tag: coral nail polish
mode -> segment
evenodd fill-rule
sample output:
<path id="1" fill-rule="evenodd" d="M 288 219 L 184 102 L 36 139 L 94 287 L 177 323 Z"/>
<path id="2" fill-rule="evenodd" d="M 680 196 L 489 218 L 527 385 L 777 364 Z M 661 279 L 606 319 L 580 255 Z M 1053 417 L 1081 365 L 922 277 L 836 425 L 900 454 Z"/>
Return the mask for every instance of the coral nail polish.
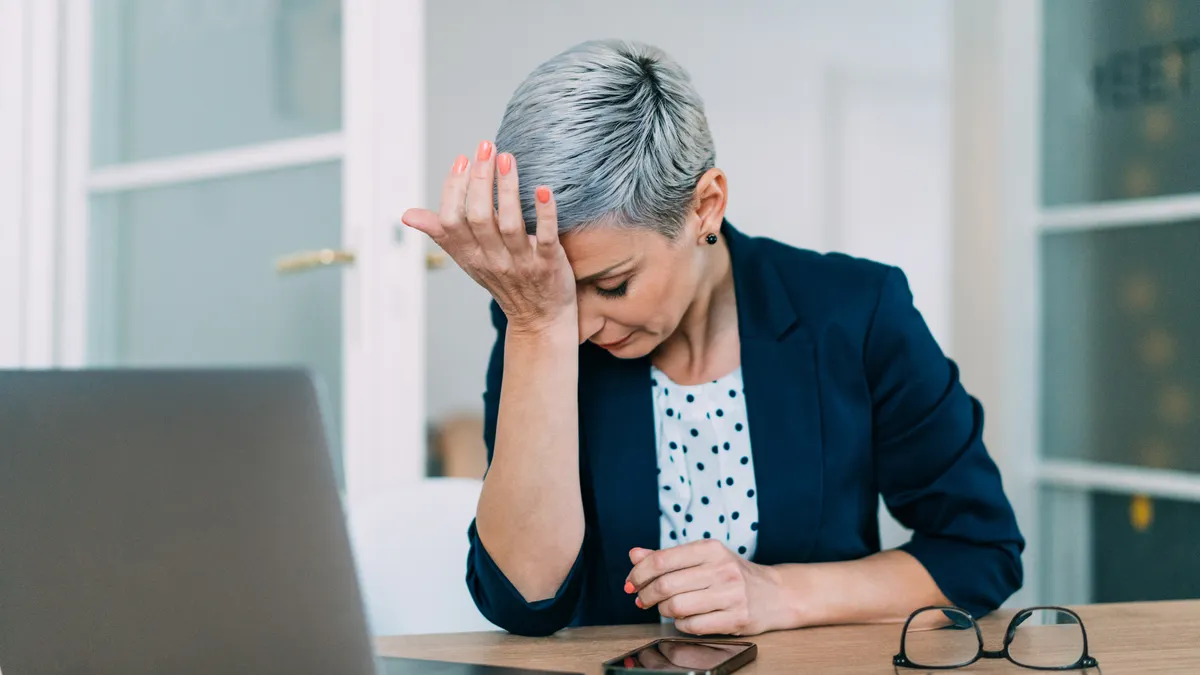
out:
<path id="1" fill-rule="evenodd" d="M 512 167 L 512 156 L 507 153 L 503 153 L 497 156 L 497 166 L 501 175 L 508 175 Z"/>
<path id="2" fill-rule="evenodd" d="M 541 203 L 545 204 L 549 202 L 550 198 L 550 191 L 547 187 L 541 186 L 536 189 L 536 199 Z"/>
<path id="3" fill-rule="evenodd" d="M 633 585 L 631 581 L 627 581 L 624 587 L 624 591 L 628 594 L 634 593 L 636 589 Z"/>
<path id="4" fill-rule="evenodd" d="M 477 161 L 486 161 L 491 158 L 492 148 L 492 144 L 488 141 L 482 141 L 478 147 L 477 156 Z"/>
<path id="5" fill-rule="evenodd" d="M 468 163 L 468 158 L 464 155 L 459 155 L 455 161 L 452 168 L 453 172 L 457 174 L 464 172 L 466 170 Z"/>
<path id="6" fill-rule="evenodd" d="M 643 609 L 644 609 L 644 605 L 640 598 L 641 597 L 639 597 L 635 599 L 635 603 L 638 608 Z"/>

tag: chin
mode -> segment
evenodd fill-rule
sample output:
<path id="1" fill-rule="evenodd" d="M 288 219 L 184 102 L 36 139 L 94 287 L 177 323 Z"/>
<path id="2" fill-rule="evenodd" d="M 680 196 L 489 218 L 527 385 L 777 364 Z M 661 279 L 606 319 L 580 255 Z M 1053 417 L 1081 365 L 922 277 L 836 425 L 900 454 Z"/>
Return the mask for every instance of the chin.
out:
<path id="1" fill-rule="evenodd" d="M 621 346 L 610 349 L 600 347 L 617 358 L 628 360 L 642 358 L 650 354 L 658 345 L 653 341 L 644 336 L 637 336 Z"/>

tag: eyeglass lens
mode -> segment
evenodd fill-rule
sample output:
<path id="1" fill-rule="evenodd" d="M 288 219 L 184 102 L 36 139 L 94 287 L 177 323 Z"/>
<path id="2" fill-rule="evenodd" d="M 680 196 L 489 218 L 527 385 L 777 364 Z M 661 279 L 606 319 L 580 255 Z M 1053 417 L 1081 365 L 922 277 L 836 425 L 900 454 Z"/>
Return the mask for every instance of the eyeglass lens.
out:
<path id="1" fill-rule="evenodd" d="M 975 658 L 980 648 L 979 636 L 969 615 L 964 612 L 948 610 L 925 610 L 914 615 L 904 636 L 905 652 L 908 659 L 913 665 L 929 667 L 950 667 L 964 665 Z"/>
<path id="2" fill-rule="evenodd" d="M 1009 637 L 1009 655 L 1013 661 L 1021 665 L 1039 668 L 1053 668 L 1073 665 L 1084 655 L 1084 634 L 1078 618 L 1069 613 L 1054 609 L 1025 610 L 1017 616 L 1017 624 Z"/>

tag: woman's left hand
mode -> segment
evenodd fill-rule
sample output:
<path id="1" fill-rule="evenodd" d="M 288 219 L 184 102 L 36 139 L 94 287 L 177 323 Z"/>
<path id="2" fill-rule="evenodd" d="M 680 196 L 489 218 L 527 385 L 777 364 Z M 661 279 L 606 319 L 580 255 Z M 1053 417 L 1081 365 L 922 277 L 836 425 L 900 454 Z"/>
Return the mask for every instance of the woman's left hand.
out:
<path id="1" fill-rule="evenodd" d="M 774 568 L 746 561 L 715 540 L 704 540 L 657 551 L 639 548 L 630 550 L 630 558 L 634 565 L 625 587 L 627 593 L 637 593 L 636 602 L 645 610 L 657 605 L 661 615 L 675 619 L 675 626 L 682 632 L 694 634 L 752 635 L 768 631 L 794 627 L 796 610 L 788 605 L 782 582 Z"/>

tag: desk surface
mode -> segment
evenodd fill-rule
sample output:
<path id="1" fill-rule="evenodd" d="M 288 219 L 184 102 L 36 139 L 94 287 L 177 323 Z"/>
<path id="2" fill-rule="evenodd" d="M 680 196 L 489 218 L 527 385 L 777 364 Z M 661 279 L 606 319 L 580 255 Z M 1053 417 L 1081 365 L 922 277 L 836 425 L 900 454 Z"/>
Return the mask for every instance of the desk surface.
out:
<path id="1" fill-rule="evenodd" d="M 378 638 L 377 649 L 383 655 L 574 671 L 592 675 L 602 674 L 601 663 L 657 637 L 678 635 L 670 626 L 642 625 L 568 629 L 548 638 L 524 638 L 496 632 L 392 637 Z M 1099 662 L 1103 675 L 1170 673 L 1200 673 L 1200 601 L 1114 604 L 1075 607 L 1087 629 L 1091 653 Z M 780 673 L 820 673 L 830 675 L 897 672 L 890 663 L 899 646 L 900 625 L 817 628 L 766 634 L 749 639 L 759 646 L 758 661 L 739 671 L 737 675 L 757 675 Z M 996 650 L 1012 612 L 999 611 L 980 622 L 987 648 Z M 1011 675 L 1040 672 L 1019 668 L 1005 661 L 979 661 L 961 674 L 1004 673 Z M 900 669 L 902 675 L 920 671 Z"/>

